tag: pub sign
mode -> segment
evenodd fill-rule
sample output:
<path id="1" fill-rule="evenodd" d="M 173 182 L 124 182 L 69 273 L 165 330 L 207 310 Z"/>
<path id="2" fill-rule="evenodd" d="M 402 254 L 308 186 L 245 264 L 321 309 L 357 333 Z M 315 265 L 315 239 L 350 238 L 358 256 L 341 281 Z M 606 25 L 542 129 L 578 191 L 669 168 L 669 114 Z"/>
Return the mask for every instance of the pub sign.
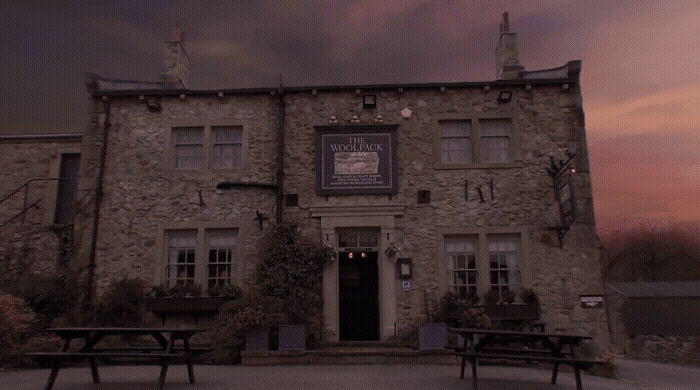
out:
<path id="1" fill-rule="evenodd" d="M 317 193 L 322 195 L 345 194 L 396 194 L 398 189 L 397 185 L 396 154 L 396 133 L 397 125 L 373 125 L 363 126 L 357 125 L 339 126 L 316 126 L 316 149 Z"/>

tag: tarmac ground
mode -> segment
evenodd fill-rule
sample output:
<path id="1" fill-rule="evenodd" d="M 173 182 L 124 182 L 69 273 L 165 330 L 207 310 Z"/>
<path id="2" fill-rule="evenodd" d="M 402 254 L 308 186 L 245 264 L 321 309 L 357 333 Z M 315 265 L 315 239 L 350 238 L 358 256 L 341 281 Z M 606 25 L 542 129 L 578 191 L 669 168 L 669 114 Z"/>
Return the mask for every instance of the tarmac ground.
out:
<path id="1" fill-rule="evenodd" d="M 451 365 L 315 365 L 259 366 L 228 366 L 198 365 L 194 367 L 196 384 L 189 384 L 185 366 L 175 364 L 168 369 L 165 385 L 165 390 L 235 389 L 239 390 L 296 389 L 324 390 L 357 389 L 370 390 L 401 389 L 422 390 L 447 389 L 472 390 L 472 382 L 468 371 L 465 380 L 459 379 L 459 366 Z M 621 390 L 634 389 L 657 390 L 695 390 L 700 388 L 700 367 L 685 367 L 617 358 L 615 362 L 616 380 L 583 374 L 582 381 L 584 390 Z M 54 390 L 152 390 L 156 388 L 160 366 L 100 366 L 101 384 L 92 384 L 89 367 L 72 367 L 60 369 Z M 560 372 L 556 385 L 550 384 L 551 370 L 544 368 L 487 365 L 479 367 L 479 390 L 559 390 L 576 389 L 574 375 L 570 372 Z M 49 369 L 0 370 L 0 390 L 37 390 L 43 388 L 49 373 Z"/>

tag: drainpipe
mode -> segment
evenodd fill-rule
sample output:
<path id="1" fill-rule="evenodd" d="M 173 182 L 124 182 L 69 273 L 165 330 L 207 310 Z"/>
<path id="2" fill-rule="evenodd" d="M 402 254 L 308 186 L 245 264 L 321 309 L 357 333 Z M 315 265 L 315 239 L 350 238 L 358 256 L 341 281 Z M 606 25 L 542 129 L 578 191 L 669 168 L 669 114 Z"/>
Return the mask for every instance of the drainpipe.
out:
<path id="1" fill-rule="evenodd" d="M 284 174 L 284 148 L 285 144 L 284 139 L 285 103 L 281 75 L 280 77 L 280 84 L 278 90 L 279 101 L 278 104 L 278 159 L 277 157 L 278 162 L 276 178 L 277 189 L 276 198 L 276 218 L 277 224 L 281 224 L 283 220 L 283 198 L 284 190 L 283 186 Z"/>
<path id="2" fill-rule="evenodd" d="M 103 136 L 100 154 L 99 167 L 95 193 L 95 200 L 93 218 L 92 234 L 86 287 L 85 296 L 85 303 L 89 305 L 92 301 L 93 291 L 94 271 L 96 267 L 96 247 L 98 236 L 98 230 L 101 204 L 103 196 L 103 184 L 106 156 L 108 135 L 110 126 L 110 112 L 111 104 L 110 100 L 105 100 L 105 117 L 103 125 Z"/>

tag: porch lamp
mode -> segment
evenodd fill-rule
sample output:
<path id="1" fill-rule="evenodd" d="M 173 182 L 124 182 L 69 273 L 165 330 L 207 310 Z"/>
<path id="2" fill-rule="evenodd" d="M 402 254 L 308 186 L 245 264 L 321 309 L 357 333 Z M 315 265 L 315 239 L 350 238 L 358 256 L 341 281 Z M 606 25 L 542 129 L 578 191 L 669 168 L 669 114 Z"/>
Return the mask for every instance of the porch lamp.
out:
<path id="1" fill-rule="evenodd" d="M 405 280 L 412 279 L 413 273 L 413 263 L 412 258 L 397 258 L 397 271 L 399 279 Z"/>
<path id="2" fill-rule="evenodd" d="M 499 91 L 498 100 L 500 102 L 507 102 L 511 101 L 512 97 L 512 91 L 501 91 L 500 93 Z"/>

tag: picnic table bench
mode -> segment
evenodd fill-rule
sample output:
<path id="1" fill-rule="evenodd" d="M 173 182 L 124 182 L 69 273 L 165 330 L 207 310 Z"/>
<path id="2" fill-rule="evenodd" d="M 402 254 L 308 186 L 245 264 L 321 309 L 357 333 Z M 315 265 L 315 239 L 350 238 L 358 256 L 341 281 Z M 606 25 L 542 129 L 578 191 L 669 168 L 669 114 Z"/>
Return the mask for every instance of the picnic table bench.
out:
<path id="1" fill-rule="evenodd" d="M 580 370 L 589 368 L 603 362 L 595 360 L 579 358 L 575 356 L 575 346 L 586 340 L 593 338 L 586 336 L 546 333 L 467 328 L 448 328 L 448 330 L 463 337 L 465 342 L 463 347 L 455 348 L 455 354 L 461 358 L 461 365 L 460 378 L 463 379 L 467 359 L 470 363 L 472 368 L 473 389 L 478 390 L 477 379 L 477 366 L 480 359 L 505 361 L 520 360 L 530 363 L 535 361 L 553 364 L 551 383 L 555 385 L 560 364 L 567 365 L 573 368 L 576 382 L 577 390 L 582 390 Z M 568 350 L 563 349 L 568 346 Z"/>
<path id="2" fill-rule="evenodd" d="M 158 390 L 163 390 L 165 377 L 170 364 L 183 363 L 187 365 L 189 382 L 195 383 L 193 367 L 193 360 L 196 354 L 209 350 L 209 348 L 191 348 L 189 342 L 193 335 L 203 330 L 195 328 L 135 328 L 113 327 L 71 327 L 69 328 L 50 328 L 45 331 L 56 334 L 63 339 L 63 345 L 61 351 L 49 352 L 33 352 L 25 355 L 37 358 L 47 359 L 51 361 L 51 372 L 43 390 L 51 390 L 63 362 L 89 360 L 94 383 L 99 383 L 100 379 L 97 360 L 112 359 L 136 359 L 155 362 L 162 367 L 158 382 Z M 142 336 L 149 335 L 155 339 L 156 344 L 116 347 L 98 347 L 97 344 L 106 336 Z M 70 342 L 75 339 L 85 340 L 83 345 L 78 351 L 70 351 Z M 175 346 L 178 340 L 182 340 L 182 346 Z"/>

